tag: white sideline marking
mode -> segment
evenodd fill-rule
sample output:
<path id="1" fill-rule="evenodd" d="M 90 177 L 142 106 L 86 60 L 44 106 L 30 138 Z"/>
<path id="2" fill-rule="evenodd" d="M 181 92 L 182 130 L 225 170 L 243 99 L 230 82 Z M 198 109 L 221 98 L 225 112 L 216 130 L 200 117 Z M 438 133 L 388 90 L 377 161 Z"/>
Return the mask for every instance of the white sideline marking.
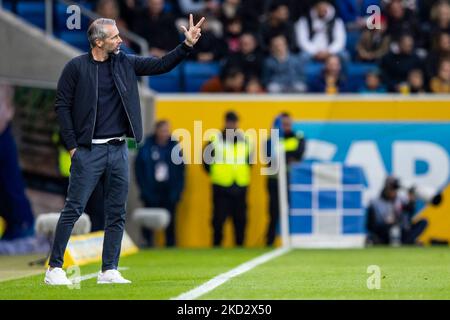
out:
<path id="1" fill-rule="evenodd" d="M 213 278 L 207 282 L 197 287 L 174 298 L 171 298 L 171 300 L 192 300 L 197 298 L 211 291 L 226 282 L 232 278 L 244 273 L 266 262 L 282 255 L 286 253 L 291 249 L 288 248 L 279 248 L 262 255 L 244 263 L 233 269 L 225 273 L 223 273 Z"/>
<path id="2" fill-rule="evenodd" d="M 92 273 L 82 276 L 81 277 L 72 279 L 73 282 L 78 282 L 79 279 L 79 282 L 94 278 L 98 276 L 98 272 L 95 273 Z M 122 271 L 123 270 L 127 270 L 130 268 L 126 267 L 120 267 L 116 270 Z"/>

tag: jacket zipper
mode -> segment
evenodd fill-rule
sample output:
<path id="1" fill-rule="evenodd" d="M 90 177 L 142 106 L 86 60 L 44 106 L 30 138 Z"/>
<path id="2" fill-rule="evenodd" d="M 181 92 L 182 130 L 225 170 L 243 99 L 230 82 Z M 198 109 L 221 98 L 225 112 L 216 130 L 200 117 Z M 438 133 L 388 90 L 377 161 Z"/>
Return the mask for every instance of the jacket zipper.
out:
<path id="1" fill-rule="evenodd" d="M 97 111 L 98 103 L 98 63 L 96 66 L 97 73 L 96 71 L 96 97 L 94 111 L 94 120 L 92 132 L 91 137 L 91 144 L 92 146 L 92 142 L 95 130 L 96 120 Z"/>
<path id="2" fill-rule="evenodd" d="M 132 131 L 135 140 L 136 139 L 137 139 L 133 126 L 133 125 L 130 118 L 125 104 L 122 96 L 120 88 L 117 84 L 114 72 L 114 67 L 113 70 L 113 74 L 112 74 L 115 85 L 118 90 L 120 98 L 121 98 L 122 104 L 124 108 L 126 114 Z"/>

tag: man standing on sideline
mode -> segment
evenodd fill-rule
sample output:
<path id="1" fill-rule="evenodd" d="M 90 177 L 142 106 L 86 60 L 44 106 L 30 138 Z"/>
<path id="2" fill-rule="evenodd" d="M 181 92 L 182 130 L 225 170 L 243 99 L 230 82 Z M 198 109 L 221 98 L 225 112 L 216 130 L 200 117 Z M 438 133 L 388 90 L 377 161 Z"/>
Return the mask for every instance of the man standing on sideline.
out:
<path id="1" fill-rule="evenodd" d="M 189 29 L 182 26 L 186 40 L 162 58 L 134 56 L 120 52 L 121 38 L 114 20 L 101 18 L 94 21 L 88 29 L 87 35 L 92 48 L 90 52 L 77 57 L 67 63 L 58 82 L 55 107 L 65 147 L 70 151 L 72 161 L 67 198 L 56 229 L 54 242 L 44 282 L 51 285 L 67 285 L 71 284 L 62 268 L 64 253 L 74 225 L 85 209 L 86 203 L 101 176 L 105 174 L 104 196 L 105 224 L 105 232 L 102 257 L 102 269 L 99 273 L 96 283 L 130 283 L 117 271 L 125 222 L 129 175 L 128 168 L 128 152 L 125 137 L 133 137 L 138 144 L 142 139 L 143 132 L 137 81 L 137 77 L 164 73 L 170 71 L 186 57 L 200 37 L 203 18 L 195 25 L 190 14 Z"/>
<path id="2" fill-rule="evenodd" d="M 182 154 L 180 146 L 177 141 L 171 140 L 170 123 L 166 120 L 159 120 L 155 126 L 155 133 L 147 138 L 143 147 L 139 149 L 135 164 L 135 169 L 136 179 L 139 186 L 142 201 L 147 208 L 164 208 L 168 210 L 170 214 L 170 222 L 165 231 L 166 246 L 171 247 L 176 245 L 175 229 L 176 211 L 176 206 L 180 199 L 184 186 L 184 163 L 182 160 Z M 142 233 L 148 247 L 154 246 L 154 236 L 153 231 L 143 226 Z M 173 159 L 176 151 L 178 159 Z"/>
<path id="3" fill-rule="evenodd" d="M 287 113 L 283 113 L 276 119 L 274 128 L 280 128 L 280 138 L 279 145 L 284 147 L 285 152 L 287 177 L 286 181 L 288 182 L 290 165 L 293 163 L 301 161 L 305 150 L 305 140 L 303 132 L 301 131 L 294 132 L 292 126 L 292 117 Z M 268 246 L 272 246 L 274 242 L 276 233 L 276 229 L 279 219 L 279 203 L 278 180 L 278 174 L 273 175 L 269 175 L 267 181 L 269 196 L 269 222 L 266 239 L 266 243 Z M 272 150 L 276 144 L 273 144 L 270 138 L 267 143 L 268 156 L 271 157 L 277 150 Z"/>
<path id="4" fill-rule="evenodd" d="M 225 118 L 225 127 L 220 135 L 213 136 L 210 142 L 205 148 L 204 166 L 210 177 L 212 183 L 213 203 L 213 217 L 212 221 L 213 229 L 213 243 L 216 247 L 221 245 L 223 234 L 223 227 L 228 215 L 232 216 L 234 226 L 235 238 L 235 244 L 238 246 L 243 246 L 245 238 L 245 232 L 247 217 L 247 190 L 250 183 L 250 178 L 251 172 L 250 161 L 252 152 L 249 137 L 245 135 L 238 127 L 238 115 L 231 111 L 226 113 Z"/>

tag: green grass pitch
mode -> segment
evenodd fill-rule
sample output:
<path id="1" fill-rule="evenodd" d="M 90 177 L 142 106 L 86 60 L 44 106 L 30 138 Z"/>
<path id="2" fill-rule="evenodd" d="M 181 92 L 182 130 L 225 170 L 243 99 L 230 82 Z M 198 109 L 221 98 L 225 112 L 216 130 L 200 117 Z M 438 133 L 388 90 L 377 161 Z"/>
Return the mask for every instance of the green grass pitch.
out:
<path id="1" fill-rule="evenodd" d="M 358 250 L 293 250 L 232 279 L 201 297 L 200 299 L 388 299 L 450 299 L 450 249 L 446 247 L 416 248 L 388 248 L 378 247 Z M 44 284 L 42 274 L 29 276 L 14 280 L 0 281 L 0 299 L 170 299 L 188 291 L 204 283 L 214 277 L 269 251 L 265 249 L 157 249 L 141 251 L 137 254 L 121 259 L 121 267 L 128 267 L 121 274 L 134 282 L 130 285 L 97 285 L 95 278 L 82 281 L 80 289 L 70 289 L 66 287 L 51 287 Z M 366 272 L 369 265 L 377 265 L 381 271 L 381 289 L 368 289 L 367 280 L 372 275 Z M 101 264 L 91 264 L 81 268 L 82 275 L 93 273 L 99 270 Z M 5 261 L 5 257 L 0 257 L 0 266 Z"/>

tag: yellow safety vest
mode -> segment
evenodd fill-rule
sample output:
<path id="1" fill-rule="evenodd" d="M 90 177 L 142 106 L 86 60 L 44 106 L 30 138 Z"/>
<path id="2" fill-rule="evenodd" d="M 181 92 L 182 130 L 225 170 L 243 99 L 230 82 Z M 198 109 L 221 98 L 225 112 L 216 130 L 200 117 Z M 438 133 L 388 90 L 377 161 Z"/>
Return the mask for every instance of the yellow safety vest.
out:
<path id="1" fill-rule="evenodd" d="M 212 183 L 224 187 L 230 187 L 235 183 L 241 187 L 247 187 L 250 183 L 251 168 L 247 161 L 250 154 L 250 142 L 246 136 L 244 141 L 239 141 L 236 143 L 228 143 L 223 141 L 223 139 L 217 137 L 213 137 L 212 142 L 214 149 L 214 161 L 210 167 L 210 175 Z"/>
<path id="2" fill-rule="evenodd" d="M 58 165 L 60 174 L 64 177 L 68 177 L 70 176 L 70 172 L 71 160 L 70 154 L 64 147 L 60 145 L 60 140 L 59 135 L 55 132 L 52 136 L 52 140 L 57 146 L 58 144 Z"/>
<path id="3" fill-rule="evenodd" d="M 59 170 L 62 176 L 65 177 L 69 177 L 70 175 L 71 158 L 69 152 L 63 148 L 58 148 L 59 154 L 58 153 Z"/>

